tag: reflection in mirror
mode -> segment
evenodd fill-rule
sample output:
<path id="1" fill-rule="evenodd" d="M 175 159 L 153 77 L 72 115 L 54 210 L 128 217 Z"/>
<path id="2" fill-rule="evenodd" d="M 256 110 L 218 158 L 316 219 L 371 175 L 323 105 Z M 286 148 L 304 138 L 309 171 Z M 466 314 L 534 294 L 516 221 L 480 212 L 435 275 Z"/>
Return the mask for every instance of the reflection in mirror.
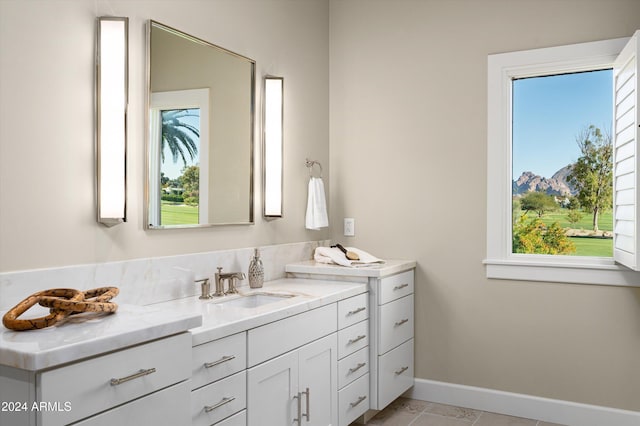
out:
<path id="1" fill-rule="evenodd" d="M 147 183 L 146 188 L 148 228 L 157 229 L 253 223 L 253 141 L 255 61 L 150 20 L 148 38 L 149 86 Z"/>

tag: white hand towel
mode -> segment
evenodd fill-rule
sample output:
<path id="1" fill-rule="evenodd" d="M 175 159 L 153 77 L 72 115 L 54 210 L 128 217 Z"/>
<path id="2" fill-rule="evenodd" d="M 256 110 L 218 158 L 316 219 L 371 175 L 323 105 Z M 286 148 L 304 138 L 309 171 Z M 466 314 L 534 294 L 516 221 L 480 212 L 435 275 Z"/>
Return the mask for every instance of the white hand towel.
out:
<path id="1" fill-rule="evenodd" d="M 328 219 L 324 187 L 323 182 L 321 178 L 311 177 L 309 182 L 308 193 L 308 200 L 306 214 L 306 229 L 317 230 L 328 226 Z"/>
<path id="2" fill-rule="evenodd" d="M 378 265 L 386 263 L 382 260 L 362 250 L 351 247 L 345 247 L 345 249 L 357 254 L 360 260 L 355 261 L 349 260 L 341 250 L 336 247 L 317 247 L 314 252 L 314 260 L 319 263 L 336 264 L 351 267 L 361 267 Z"/>

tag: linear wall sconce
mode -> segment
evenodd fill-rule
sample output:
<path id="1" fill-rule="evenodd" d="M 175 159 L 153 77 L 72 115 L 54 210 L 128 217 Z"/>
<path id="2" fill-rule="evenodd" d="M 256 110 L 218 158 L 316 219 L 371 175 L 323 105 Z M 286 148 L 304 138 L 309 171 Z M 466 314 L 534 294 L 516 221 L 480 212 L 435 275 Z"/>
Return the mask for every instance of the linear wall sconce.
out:
<path id="1" fill-rule="evenodd" d="M 265 76 L 264 107 L 263 168 L 263 191 L 264 217 L 282 217 L 283 203 L 283 91 L 283 77 Z"/>
<path id="2" fill-rule="evenodd" d="M 98 17 L 97 24 L 96 87 L 97 111 L 97 146 L 96 150 L 97 182 L 97 220 L 107 226 L 112 226 L 126 221 L 126 162 L 128 83 L 128 17 Z"/>

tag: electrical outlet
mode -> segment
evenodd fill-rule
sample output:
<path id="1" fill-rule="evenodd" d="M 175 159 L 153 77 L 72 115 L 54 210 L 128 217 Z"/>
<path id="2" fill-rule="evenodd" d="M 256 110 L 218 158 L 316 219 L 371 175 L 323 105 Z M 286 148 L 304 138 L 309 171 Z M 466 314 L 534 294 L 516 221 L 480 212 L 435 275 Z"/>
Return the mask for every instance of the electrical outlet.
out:
<path id="1" fill-rule="evenodd" d="M 355 219 L 353 218 L 344 218 L 344 236 L 355 236 Z"/>

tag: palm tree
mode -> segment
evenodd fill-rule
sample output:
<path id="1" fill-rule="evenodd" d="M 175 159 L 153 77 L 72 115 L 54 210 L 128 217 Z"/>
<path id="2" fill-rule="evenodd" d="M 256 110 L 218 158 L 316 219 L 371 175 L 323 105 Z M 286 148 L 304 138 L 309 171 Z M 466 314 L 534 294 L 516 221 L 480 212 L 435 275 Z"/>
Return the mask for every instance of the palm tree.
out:
<path id="1" fill-rule="evenodd" d="M 162 111 L 162 133 L 161 156 L 162 162 L 164 162 L 164 152 L 165 146 L 168 146 L 172 154 L 173 162 L 177 163 L 178 157 L 182 158 L 183 163 L 187 168 L 187 162 L 186 155 L 188 155 L 192 161 L 198 153 L 198 146 L 192 135 L 195 135 L 199 140 L 199 128 L 190 124 L 184 122 L 183 119 L 189 117 L 199 117 L 199 113 L 194 113 L 195 110 L 183 109 L 177 110 L 170 110 Z"/>

